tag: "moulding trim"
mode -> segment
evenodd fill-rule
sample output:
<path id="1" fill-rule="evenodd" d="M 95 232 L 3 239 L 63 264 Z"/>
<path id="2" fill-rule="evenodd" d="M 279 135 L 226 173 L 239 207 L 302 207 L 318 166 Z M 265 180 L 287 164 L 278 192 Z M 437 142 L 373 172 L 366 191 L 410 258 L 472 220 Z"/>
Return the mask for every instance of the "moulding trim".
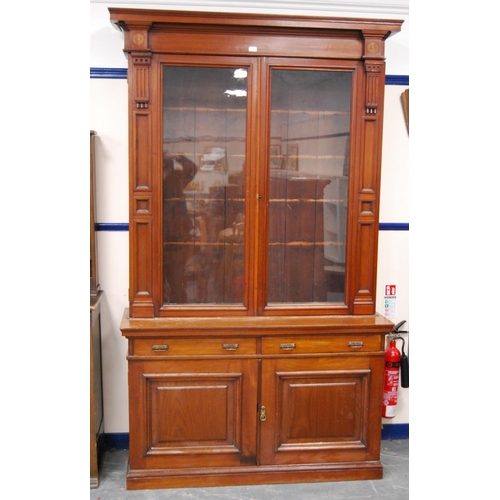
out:
<path id="1" fill-rule="evenodd" d="M 312 12 L 337 12 L 359 14 L 377 14 L 405 16 L 409 15 L 409 0 L 397 0 L 382 2 L 375 0 L 346 0 L 342 1 L 330 0 L 313 0 L 309 2 L 302 0 L 241 0 L 237 2 L 233 0 L 188 0 L 181 2 L 174 0 L 90 0 L 90 3 L 136 7 L 141 8 L 152 8 L 178 10 L 218 11 L 237 12 L 253 11 L 269 13 L 273 10 L 277 13 L 302 13 L 306 14 Z"/>

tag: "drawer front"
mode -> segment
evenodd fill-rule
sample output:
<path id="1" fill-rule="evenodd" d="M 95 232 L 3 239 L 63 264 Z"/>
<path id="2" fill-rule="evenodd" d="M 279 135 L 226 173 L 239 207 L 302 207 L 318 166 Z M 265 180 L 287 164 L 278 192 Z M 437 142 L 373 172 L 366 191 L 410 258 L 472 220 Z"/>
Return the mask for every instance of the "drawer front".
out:
<path id="1" fill-rule="evenodd" d="M 131 356 L 161 356 L 165 357 L 191 355 L 227 355 L 256 354 L 256 340 L 244 338 L 225 338 L 203 339 L 196 338 L 178 339 L 156 338 L 158 339 L 134 339 L 131 351 Z"/>
<path id="2" fill-rule="evenodd" d="M 376 335 L 351 335 L 341 336 L 320 336 L 316 337 L 304 336 L 282 337 L 265 338 L 262 342 L 262 354 L 296 354 L 321 353 L 369 352 L 383 350 L 383 340 L 382 336 Z"/>

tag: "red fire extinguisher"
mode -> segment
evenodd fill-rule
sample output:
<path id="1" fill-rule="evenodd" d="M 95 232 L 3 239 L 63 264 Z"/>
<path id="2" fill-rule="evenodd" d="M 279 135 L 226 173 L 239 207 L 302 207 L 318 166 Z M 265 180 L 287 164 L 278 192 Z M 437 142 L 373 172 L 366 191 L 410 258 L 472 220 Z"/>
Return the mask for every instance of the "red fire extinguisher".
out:
<path id="1" fill-rule="evenodd" d="M 398 388 L 400 380 L 400 369 L 401 371 L 401 386 L 406 388 L 409 387 L 408 360 L 404 350 L 404 339 L 396 334 L 401 333 L 409 333 L 406 331 L 400 331 L 399 329 L 406 321 L 402 321 L 395 326 L 390 336 L 389 343 L 385 355 L 384 380 L 382 417 L 387 418 L 392 418 L 396 416 L 396 409 L 398 397 Z M 396 338 L 403 341 L 402 353 L 401 354 L 396 345 Z"/>

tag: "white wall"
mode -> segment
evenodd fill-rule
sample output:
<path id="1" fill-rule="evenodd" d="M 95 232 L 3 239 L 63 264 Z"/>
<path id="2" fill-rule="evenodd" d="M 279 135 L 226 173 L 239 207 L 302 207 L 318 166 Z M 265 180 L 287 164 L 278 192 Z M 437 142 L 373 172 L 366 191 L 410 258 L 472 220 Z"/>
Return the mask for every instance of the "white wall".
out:
<path id="1" fill-rule="evenodd" d="M 373 0 L 342 2 L 315 0 L 310 2 L 270 0 L 264 1 L 213 1 L 179 2 L 151 0 L 147 2 L 105 2 L 90 0 L 90 68 L 127 68 L 127 63 L 123 51 L 123 35 L 110 25 L 107 7 L 115 6 L 162 8 L 168 6 L 176 9 L 323 15 L 327 16 L 372 17 L 404 19 L 402 31 L 386 41 L 387 75 L 409 75 L 409 21 L 407 0 L 380 3 Z M 104 293 L 102 308 L 102 335 L 105 433 L 128 432 L 127 367 L 126 357 L 127 341 L 122 337 L 119 327 L 124 308 L 127 307 L 128 277 L 128 233 L 99 231 L 98 236 L 99 279 Z M 90 79 L 90 129 L 96 130 L 97 192 L 97 223 L 128 223 L 128 169 L 127 88 L 126 80 L 114 79 Z M 387 86 L 385 114 L 380 222 L 408 222 L 408 137 L 400 99 L 401 93 L 407 87 Z M 404 327 L 409 330 L 408 231 L 380 231 L 377 296 L 377 311 L 384 313 L 384 285 L 397 284 L 396 314 L 392 321 L 408 320 Z M 409 423 L 409 389 L 401 389 L 397 416 L 383 423 Z M 408 337 L 405 351 L 409 355 Z"/>
<path id="2" fill-rule="evenodd" d="M 409 223 L 409 137 L 402 109 L 401 94 L 407 87 L 386 85 L 385 99 L 382 158 L 381 192 L 380 213 L 380 222 Z M 410 326 L 409 315 L 409 231 L 379 231 L 379 245 L 377 287 L 377 311 L 383 314 L 384 310 L 384 297 L 385 285 L 396 285 L 396 305 L 395 316 L 391 318 L 396 324 L 403 320 L 407 321 L 400 330 L 409 331 Z M 398 403 L 396 417 L 389 419 L 383 419 L 383 424 L 409 423 L 409 388 L 399 388 Z M 401 334 L 405 340 L 405 351 L 410 361 L 409 350 L 409 334 Z M 401 341 L 397 341 L 398 347 L 401 351 Z"/>

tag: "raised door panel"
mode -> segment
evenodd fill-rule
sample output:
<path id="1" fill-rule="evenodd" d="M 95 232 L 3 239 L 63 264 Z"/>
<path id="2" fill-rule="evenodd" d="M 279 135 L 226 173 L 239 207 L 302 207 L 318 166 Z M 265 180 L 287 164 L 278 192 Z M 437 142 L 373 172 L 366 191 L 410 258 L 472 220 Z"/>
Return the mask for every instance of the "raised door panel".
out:
<path id="1" fill-rule="evenodd" d="M 256 436 L 257 360 L 229 360 L 169 361 L 132 362 L 130 373 L 131 394 L 137 395 L 136 404 L 131 408 L 130 468 L 164 468 L 232 466 L 256 463 Z"/>
<path id="2" fill-rule="evenodd" d="M 375 385 L 381 384 L 381 363 L 373 357 L 353 356 L 324 358 L 263 360 L 262 405 L 266 406 L 266 420 L 261 422 L 260 443 L 262 465 L 318 463 L 330 463 L 352 461 L 379 460 L 380 429 L 376 429 L 373 424 L 380 413 L 380 399 Z"/>

